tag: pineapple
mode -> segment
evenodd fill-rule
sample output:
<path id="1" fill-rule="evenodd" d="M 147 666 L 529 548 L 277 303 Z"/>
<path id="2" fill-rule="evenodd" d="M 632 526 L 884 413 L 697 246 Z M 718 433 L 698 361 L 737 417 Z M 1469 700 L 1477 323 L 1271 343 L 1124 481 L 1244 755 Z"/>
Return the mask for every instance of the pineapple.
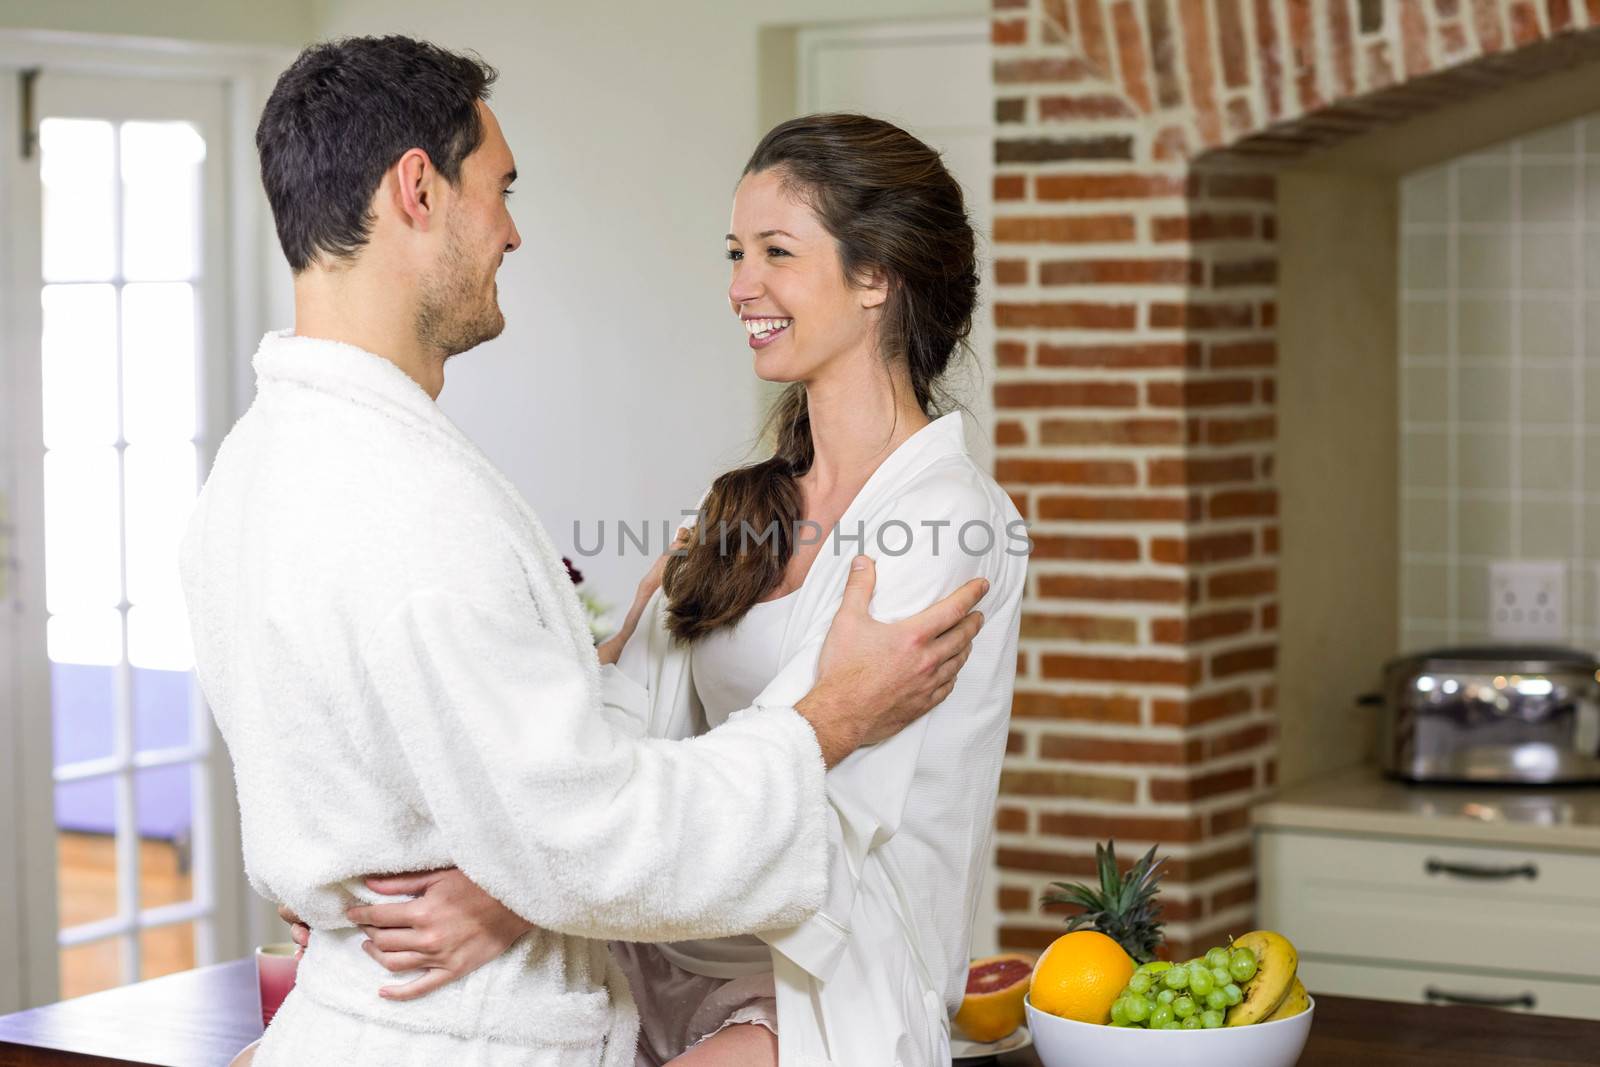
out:
<path id="1" fill-rule="evenodd" d="M 1156 847 L 1152 847 L 1124 878 L 1118 869 L 1113 840 L 1096 847 L 1096 859 L 1100 881 L 1099 891 L 1078 884 L 1052 883 L 1056 890 L 1046 895 L 1045 902 L 1075 904 L 1084 908 L 1083 912 L 1072 917 L 1068 924 L 1069 932 L 1089 925 L 1115 940 L 1140 964 L 1156 959 L 1156 950 L 1162 941 L 1161 909 L 1158 900 L 1160 869 L 1165 860 L 1155 860 Z"/>

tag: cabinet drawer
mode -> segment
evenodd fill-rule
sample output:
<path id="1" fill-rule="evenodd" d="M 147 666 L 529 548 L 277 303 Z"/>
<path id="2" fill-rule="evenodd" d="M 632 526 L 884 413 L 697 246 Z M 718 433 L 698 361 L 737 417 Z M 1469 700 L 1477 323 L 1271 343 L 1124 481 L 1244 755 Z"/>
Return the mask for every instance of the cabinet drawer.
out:
<path id="1" fill-rule="evenodd" d="M 1304 953 L 1441 967 L 1600 978 L 1600 856 L 1285 831 L 1263 830 L 1258 834 L 1259 908 L 1261 925 L 1284 932 Z"/>
<path id="2" fill-rule="evenodd" d="M 1426 1003 L 1470 1002 L 1478 999 L 1490 1006 L 1545 1015 L 1600 1019 L 1600 983 L 1579 982 L 1517 976 L 1366 965 L 1323 959 L 1309 955 L 1302 958 L 1300 976 L 1312 995 L 1320 993 L 1385 1000 Z"/>

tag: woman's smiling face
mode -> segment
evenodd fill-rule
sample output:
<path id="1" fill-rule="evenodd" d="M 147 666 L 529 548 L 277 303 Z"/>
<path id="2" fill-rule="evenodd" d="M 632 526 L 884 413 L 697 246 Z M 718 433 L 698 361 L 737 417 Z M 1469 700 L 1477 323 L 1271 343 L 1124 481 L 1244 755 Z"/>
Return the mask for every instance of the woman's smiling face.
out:
<path id="1" fill-rule="evenodd" d="M 745 326 L 759 378 L 776 382 L 810 382 L 840 358 L 861 358 L 874 354 L 878 314 L 887 293 L 883 285 L 856 286 L 846 279 L 835 241 L 806 202 L 784 189 L 781 172 L 775 169 L 744 176 L 735 195 L 726 251 L 731 262 L 730 306 Z"/>

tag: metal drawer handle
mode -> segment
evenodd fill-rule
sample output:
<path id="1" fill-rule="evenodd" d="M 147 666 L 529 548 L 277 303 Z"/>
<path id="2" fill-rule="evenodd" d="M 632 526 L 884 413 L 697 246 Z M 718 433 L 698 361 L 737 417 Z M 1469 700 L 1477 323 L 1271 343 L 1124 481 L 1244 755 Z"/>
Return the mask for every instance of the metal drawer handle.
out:
<path id="1" fill-rule="evenodd" d="M 1503 1008 L 1512 1008 L 1519 1007 L 1531 1010 L 1535 1009 L 1537 1002 L 1534 994 L 1527 992 L 1517 995 L 1500 996 L 1447 992 L 1431 987 L 1425 988 L 1424 995 L 1426 1000 L 1431 1003 L 1447 1003 L 1482 1007 Z"/>
<path id="2" fill-rule="evenodd" d="M 1430 857 L 1425 864 L 1426 872 L 1431 875 L 1438 874 L 1445 874 L 1463 878 L 1483 880 L 1504 880 L 1519 877 L 1525 877 L 1531 881 L 1538 877 L 1538 868 L 1534 863 L 1505 867 L 1493 867 L 1462 863 L 1450 863 Z"/>

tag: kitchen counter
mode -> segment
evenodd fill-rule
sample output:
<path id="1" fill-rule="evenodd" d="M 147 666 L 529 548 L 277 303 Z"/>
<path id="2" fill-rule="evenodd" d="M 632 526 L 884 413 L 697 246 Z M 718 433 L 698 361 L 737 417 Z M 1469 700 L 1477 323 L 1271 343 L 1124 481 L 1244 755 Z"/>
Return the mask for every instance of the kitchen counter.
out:
<path id="1" fill-rule="evenodd" d="M 1362 767 L 1287 788 L 1252 811 L 1256 827 L 1460 841 L 1464 844 L 1495 845 L 1600 852 L 1600 787 L 1504 787 L 1439 785 L 1414 786 L 1383 778 L 1375 768 Z"/>
<path id="2" fill-rule="evenodd" d="M 174 974 L 0 1017 L 0 1067 L 124 1067 L 130 1063 L 150 1067 L 225 1067 L 236 1053 L 262 1033 L 254 960 L 246 959 Z"/>
<path id="3" fill-rule="evenodd" d="M 1255 810 L 1256 922 L 1291 936 L 1300 953 L 1300 973 L 1311 991 L 1408 1003 L 1436 1002 L 1523 1007 L 1533 1013 L 1600 1021 L 1600 826 L 1600 789 L 1409 785 L 1384 779 L 1375 769 L 1355 769 L 1290 788 Z M 1600 1045 L 1589 1057 L 1600 1065 Z"/>
<path id="4" fill-rule="evenodd" d="M 246 959 L 144 982 L 0 1018 L 0 1067 L 225 1067 L 232 1055 L 261 1033 L 253 961 Z M 1311 1036 L 1298 1067 L 1544 1067 L 1594 1063 L 1600 1044 L 1600 1022 L 1506 1013 L 1474 1008 L 1412 1005 L 1328 996 L 1318 998 Z M 1042 1067 L 1033 1049 L 1027 1049 L 990 1062 L 997 1067 Z"/>
<path id="5" fill-rule="evenodd" d="M 1403 1004 L 1354 998 L 1318 996 L 1311 1034 L 1296 1067 L 1566 1067 L 1580 1064 L 1594 1066 L 1600 1046 L 1600 1022 L 1508 1013 L 1479 1008 Z M 996 1067 L 1043 1067 L 1031 1048 L 994 1061 Z"/>

